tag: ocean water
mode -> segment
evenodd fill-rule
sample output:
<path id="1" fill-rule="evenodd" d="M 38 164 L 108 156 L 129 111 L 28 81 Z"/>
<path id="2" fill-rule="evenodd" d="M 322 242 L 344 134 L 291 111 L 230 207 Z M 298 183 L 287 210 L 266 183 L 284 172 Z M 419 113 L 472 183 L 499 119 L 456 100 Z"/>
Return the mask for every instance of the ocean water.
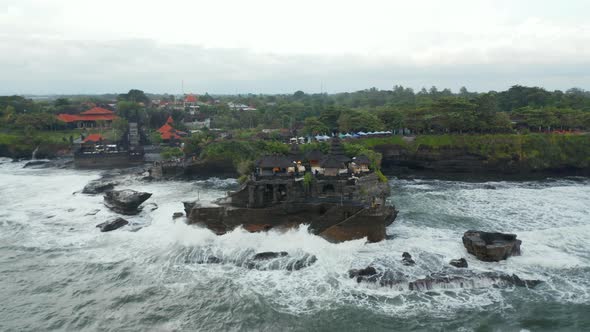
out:
<path id="1" fill-rule="evenodd" d="M 145 203 L 155 203 L 159 208 L 127 218 L 132 224 L 119 230 L 101 234 L 95 225 L 117 215 L 102 206 L 102 195 L 90 196 L 79 193 L 86 183 L 101 176 L 101 172 L 60 169 L 22 169 L 23 162 L 0 161 L 0 331 L 185 331 L 237 330 L 256 331 L 372 331 L 413 330 L 436 331 L 590 331 L 590 180 L 583 178 L 550 179 L 521 182 L 467 182 L 436 180 L 391 180 L 392 192 L 390 199 L 400 211 L 398 218 L 388 229 L 389 240 L 369 245 L 362 240 L 333 244 L 308 233 L 304 227 L 283 233 L 272 232 L 251 234 L 240 229 L 219 237 L 205 229 L 184 224 L 182 219 L 172 220 L 172 213 L 184 210 L 181 201 L 198 198 L 202 201 L 213 201 L 237 186 L 234 179 L 212 179 L 189 182 L 167 182 L 145 183 L 132 174 L 120 175 L 121 187 L 152 192 L 153 196 Z M 498 285 L 482 280 L 469 285 L 449 284 L 427 291 L 413 291 L 405 287 L 386 287 L 353 281 L 346 276 L 349 269 L 365 267 L 370 264 L 382 270 L 391 270 L 411 280 L 422 278 L 432 273 L 455 273 L 448 260 L 466 257 L 472 273 L 491 272 L 513 274 L 526 279 L 537 279 L 544 282 L 534 289 Z M 468 229 L 515 232 L 522 241 L 522 255 L 497 263 L 484 263 L 467 254 L 460 237 Z M 293 260 L 311 254 L 317 257 L 317 263 L 298 271 L 288 271 L 282 263 L 251 270 L 244 264 L 254 253 L 262 251 L 287 251 Z M 401 265 L 401 253 L 410 252 L 416 262 L 415 266 Z M 202 263 L 210 256 L 221 258 L 221 264 Z"/>

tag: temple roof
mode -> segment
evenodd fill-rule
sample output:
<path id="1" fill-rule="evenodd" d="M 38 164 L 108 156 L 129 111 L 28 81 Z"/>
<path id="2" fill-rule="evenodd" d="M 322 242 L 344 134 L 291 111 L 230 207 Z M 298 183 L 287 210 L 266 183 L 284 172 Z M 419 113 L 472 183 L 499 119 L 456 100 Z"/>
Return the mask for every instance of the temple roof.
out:
<path id="1" fill-rule="evenodd" d="M 317 150 L 313 150 L 309 152 L 305 156 L 307 160 L 314 160 L 318 161 L 323 159 L 325 156 L 321 151 Z"/>
<path id="2" fill-rule="evenodd" d="M 94 107 L 91 109 L 81 113 L 81 115 L 114 115 L 114 112 L 100 107 Z"/>
<path id="3" fill-rule="evenodd" d="M 193 102 L 191 103 L 197 102 L 197 97 L 195 95 L 191 94 L 190 94 L 186 96 L 184 101 L 187 102 Z"/>
<path id="4" fill-rule="evenodd" d="M 357 164 L 370 164 L 371 162 L 369 158 L 365 155 L 360 155 L 356 157 L 355 157 L 353 161 Z"/>
<path id="5" fill-rule="evenodd" d="M 293 166 L 293 162 L 286 158 L 287 157 L 276 155 L 271 155 L 267 156 L 264 156 L 259 159 L 256 163 L 259 168 L 275 168 L 273 167 L 286 168 L 291 167 Z"/>
<path id="6" fill-rule="evenodd" d="M 346 168 L 345 162 L 341 160 L 341 159 L 336 156 L 330 155 L 324 159 L 320 164 L 323 168 L 340 168 L 338 169 Z"/>
<path id="7" fill-rule="evenodd" d="M 79 114 L 61 114 L 57 115 L 58 120 L 68 123 L 80 121 L 107 121 L 116 119 L 117 117 L 114 112 L 100 107 L 94 107 L 87 111 L 83 112 Z"/>

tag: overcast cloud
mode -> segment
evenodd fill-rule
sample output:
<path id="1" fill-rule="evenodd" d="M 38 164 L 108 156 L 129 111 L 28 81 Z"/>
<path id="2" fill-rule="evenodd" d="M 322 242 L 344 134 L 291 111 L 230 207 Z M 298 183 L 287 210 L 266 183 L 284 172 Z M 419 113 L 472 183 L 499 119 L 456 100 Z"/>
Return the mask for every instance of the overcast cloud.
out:
<path id="1" fill-rule="evenodd" d="M 183 80 L 185 92 L 205 93 L 268 93 L 291 92 L 300 89 L 309 92 L 328 92 L 351 91 L 370 87 L 391 88 L 395 83 L 417 88 L 435 86 L 455 89 L 465 86 L 472 90 L 502 90 L 514 84 L 542 86 L 549 89 L 590 88 L 590 24 L 585 17 L 590 10 L 590 1 L 580 0 L 556 1 L 532 0 L 512 1 L 497 0 L 401 1 L 222 1 L 50 0 L 0 0 L 0 94 L 94 93 L 121 92 L 136 88 L 149 92 L 180 93 Z"/>

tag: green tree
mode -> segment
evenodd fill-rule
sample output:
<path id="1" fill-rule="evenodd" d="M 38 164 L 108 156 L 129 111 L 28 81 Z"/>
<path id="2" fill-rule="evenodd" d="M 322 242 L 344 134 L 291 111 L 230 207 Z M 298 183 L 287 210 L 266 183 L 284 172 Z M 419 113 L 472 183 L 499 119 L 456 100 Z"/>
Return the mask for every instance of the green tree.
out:
<path id="1" fill-rule="evenodd" d="M 310 117 L 305 119 L 304 124 L 303 133 L 307 135 L 315 135 L 329 132 L 329 128 L 321 121 L 320 121 L 318 117 Z"/>

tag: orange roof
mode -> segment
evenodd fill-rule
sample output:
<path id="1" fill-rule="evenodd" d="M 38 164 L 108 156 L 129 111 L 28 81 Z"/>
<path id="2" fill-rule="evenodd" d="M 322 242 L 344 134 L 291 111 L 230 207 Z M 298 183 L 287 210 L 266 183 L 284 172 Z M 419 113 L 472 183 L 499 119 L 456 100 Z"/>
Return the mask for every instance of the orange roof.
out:
<path id="1" fill-rule="evenodd" d="M 174 121 L 172 117 L 170 116 L 169 116 L 166 122 L 166 124 L 172 124 Z"/>
<path id="2" fill-rule="evenodd" d="M 161 138 L 164 140 L 168 140 L 172 138 L 176 139 L 180 139 L 181 137 L 174 132 L 163 132 L 165 133 L 161 133 Z"/>
<path id="3" fill-rule="evenodd" d="M 197 97 L 195 95 L 191 94 L 190 94 L 185 97 L 185 102 L 197 102 Z"/>
<path id="4" fill-rule="evenodd" d="M 88 141 L 94 142 L 98 142 L 105 139 L 99 134 L 89 134 L 83 141 L 83 143 L 90 142 Z"/>
<path id="5" fill-rule="evenodd" d="M 81 113 L 83 115 L 113 115 L 114 113 L 115 112 L 99 107 L 95 107 L 91 109 Z"/>
<path id="6" fill-rule="evenodd" d="M 161 134 L 166 133 L 171 131 L 175 129 L 167 123 L 158 129 L 158 132 L 163 133 Z"/>
<path id="7" fill-rule="evenodd" d="M 95 115 L 91 114 L 82 114 L 78 115 L 68 114 L 60 114 L 56 117 L 60 120 L 67 123 L 81 121 L 96 121 L 105 120 L 103 121 L 112 120 L 118 118 L 116 115 L 112 114 L 99 114 Z"/>

